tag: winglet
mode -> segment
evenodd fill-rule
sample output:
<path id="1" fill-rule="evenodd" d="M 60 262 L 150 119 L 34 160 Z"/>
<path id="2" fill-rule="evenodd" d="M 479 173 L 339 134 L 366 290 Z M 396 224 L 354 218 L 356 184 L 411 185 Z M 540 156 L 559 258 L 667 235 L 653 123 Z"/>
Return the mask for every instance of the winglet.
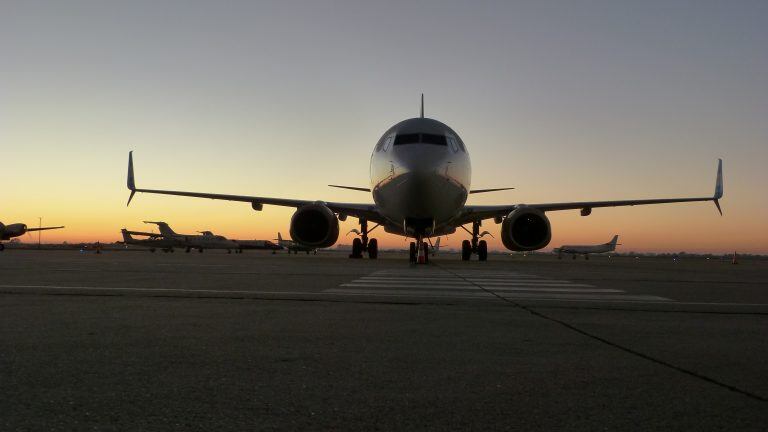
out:
<path id="1" fill-rule="evenodd" d="M 127 177 L 127 187 L 131 191 L 127 204 L 128 207 L 130 203 L 136 192 L 133 165 L 132 155 L 132 151 L 130 151 L 129 154 L 128 170 Z"/>
<path id="2" fill-rule="evenodd" d="M 421 104 L 420 117 L 423 118 L 424 118 L 424 95 L 422 92 L 421 97 Z"/>
<path id="3" fill-rule="evenodd" d="M 718 166 L 717 173 L 715 190 L 713 198 L 713 202 L 714 202 L 721 216 L 723 215 L 721 207 L 719 203 L 719 199 L 723 197 L 723 189 L 722 166 L 722 159 L 718 159 Z"/>

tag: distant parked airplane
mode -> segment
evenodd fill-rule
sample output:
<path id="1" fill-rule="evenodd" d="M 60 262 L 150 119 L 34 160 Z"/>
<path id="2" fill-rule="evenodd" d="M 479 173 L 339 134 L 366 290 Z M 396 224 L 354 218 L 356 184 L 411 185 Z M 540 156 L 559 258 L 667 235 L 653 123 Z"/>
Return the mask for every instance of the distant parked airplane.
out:
<path id="1" fill-rule="evenodd" d="M 589 260 L 589 254 L 611 252 L 615 250 L 619 236 L 615 235 L 611 241 L 607 243 L 596 245 L 564 245 L 559 248 L 553 249 L 553 252 L 558 254 L 558 259 L 562 259 L 562 254 L 572 254 L 574 260 L 578 254 L 584 255 L 585 259 Z"/>
<path id="2" fill-rule="evenodd" d="M 174 252 L 174 246 L 179 246 L 178 242 L 173 239 L 165 239 L 162 235 L 155 233 L 150 233 L 130 231 L 124 228 L 121 231 L 124 244 L 131 245 L 140 246 L 149 248 L 149 252 L 154 252 L 159 249 L 165 252 Z M 132 236 L 135 235 L 146 236 L 146 239 L 137 239 Z"/>
<path id="3" fill-rule="evenodd" d="M 435 243 L 430 245 L 431 247 L 431 252 L 432 256 L 434 256 L 438 253 L 439 253 L 441 245 L 440 246 L 441 237 L 438 237 L 435 242 Z"/>
<path id="4" fill-rule="evenodd" d="M 286 249 L 290 255 L 292 250 L 297 255 L 299 251 L 303 251 L 309 254 L 312 252 L 317 255 L 317 248 L 315 248 L 298 243 L 292 240 L 284 240 L 280 232 L 278 232 L 278 236 L 276 240 L 278 243 L 278 245 Z"/>
<path id="5" fill-rule="evenodd" d="M 201 254 L 205 249 L 226 249 L 230 254 L 233 249 L 238 253 L 242 250 L 237 243 L 224 237 L 219 235 L 215 235 L 209 231 L 204 231 L 201 235 L 179 234 L 173 231 L 167 223 L 160 221 L 159 222 L 145 221 L 145 223 L 158 225 L 159 230 L 164 239 L 173 240 L 174 246 L 184 248 L 187 253 L 196 248 Z"/>
<path id="6" fill-rule="evenodd" d="M 64 226 L 48 227 L 29 228 L 26 224 L 21 223 L 17 223 L 6 225 L 0 222 L 0 241 L 10 240 L 12 238 L 21 236 L 28 232 L 29 232 L 58 229 L 64 228 Z M 5 246 L 0 242 L 0 251 L 4 250 Z"/>

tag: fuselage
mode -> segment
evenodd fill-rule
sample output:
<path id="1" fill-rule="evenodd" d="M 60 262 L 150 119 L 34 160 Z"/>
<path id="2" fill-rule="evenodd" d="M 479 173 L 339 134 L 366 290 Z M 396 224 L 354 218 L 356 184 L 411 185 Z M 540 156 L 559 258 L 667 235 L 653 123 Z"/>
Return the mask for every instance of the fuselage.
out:
<path id="1" fill-rule="evenodd" d="M 385 229 L 389 232 L 413 236 L 433 236 L 451 233 L 456 229 L 448 223 L 458 216 L 466 201 L 470 190 L 471 166 L 469 155 L 463 142 L 456 132 L 441 122 L 427 118 L 413 118 L 398 123 L 386 131 L 374 148 L 370 166 L 371 188 L 374 200 L 380 212 L 388 220 Z"/>

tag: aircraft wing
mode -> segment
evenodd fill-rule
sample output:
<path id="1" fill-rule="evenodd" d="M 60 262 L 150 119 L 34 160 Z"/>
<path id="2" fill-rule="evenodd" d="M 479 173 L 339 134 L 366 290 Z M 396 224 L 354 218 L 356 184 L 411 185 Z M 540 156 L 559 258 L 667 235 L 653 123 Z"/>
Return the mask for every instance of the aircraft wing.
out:
<path id="1" fill-rule="evenodd" d="M 130 151 L 129 158 L 127 184 L 128 188 L 131 192 L 128 202 L 128 206 L 136 192 L 169 195 L 203 198 L 218 200 L 246 202 L 250 203 L 254 210 L 261 210 L 262 205 L 274 205 L 298 208 L 318 201 L 312 200 L 305 200 L 254 196 L 221 194 L 153 189 L 136 188 L 133 166 L 132 151 Z M 346 203 L 332 202 L 322 202 L 334 212 L 344 216 L 350 216 L 360 218 L 364 218 L 375 223 L 383 223 L 384 219 L 377 210 L 375 204 Z"/>
<path id="2" fill-rule="evenodd" d="M 672 198 L 632 200 L 602 201 L 526 204 L 524 206 L 537 209 L 543 212 L 580 209 L 584 216 L 590 214 L 593 208 L 627 206 L 704 201 L 713 201 L 722 216 L 722 212 L 719 202 L 723 195 L 722 164 L 722 159 L 719 158 L 714 195 L 706 197 Z M 465 206 L 463 214 L 453 223 L 458 226 L 474 221 L 505 216 L 510 212 L 522 206 L 521 204 L 510 204 L 512 205 Z"/>
<path id="3" fill-rule="evenodd" d="M 143 236 L 159 238 L 160 237 L 165 237 L 161 234 L 157 233 L 146 232 L 136 231 L 130 231 L 126 230 L 126 233 L 133 235 Z"/>
<path id="4" fill-rule="evenodd" d="M 49 230 L 66 228 L 63 226 L 57 226 L 55 227 L 49 227 L 31 228 L 27 228 L 26 230 L 27 232 L 38 231 Z"/>

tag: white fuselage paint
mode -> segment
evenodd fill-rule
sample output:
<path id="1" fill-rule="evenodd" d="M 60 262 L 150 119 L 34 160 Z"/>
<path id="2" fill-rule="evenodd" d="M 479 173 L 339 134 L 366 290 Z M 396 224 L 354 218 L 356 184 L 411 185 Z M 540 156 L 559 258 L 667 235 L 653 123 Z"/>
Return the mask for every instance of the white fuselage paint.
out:
<path id="1" fill-rule="evenodd" d="M 400 122 L 387 130 L 377 144 L 371 157 L 370 170 L 372 195 L 379 211 L 387 220 L 386 231 L 399 234 L 433 236 L 451 233 L 456 229 L 449 223 L 457 217 L 465 204 L 470 189 L 471 169 L 469 154 L 457 133 L 441 122 L 426 118 L 415 118 Z M 445 143 L 435 143 L 423 142 L 422 135 L 444 137 Z M 419 134 L 421 142 L 397 142 L 397 136 L 413 136 Z"/>

